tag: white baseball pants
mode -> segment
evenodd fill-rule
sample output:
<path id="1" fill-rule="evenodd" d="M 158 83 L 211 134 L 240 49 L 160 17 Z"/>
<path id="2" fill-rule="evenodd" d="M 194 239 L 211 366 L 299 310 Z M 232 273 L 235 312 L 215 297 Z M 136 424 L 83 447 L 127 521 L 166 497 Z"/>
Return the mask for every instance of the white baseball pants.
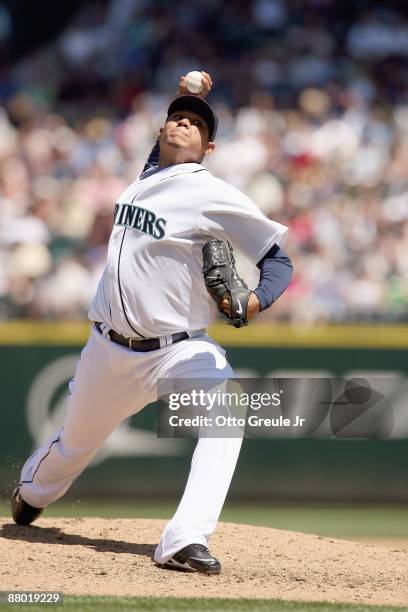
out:
<path id="1" fill-rule="evenodd" d="M 27 460 L 22 469 L 20 491 L 24 500 L 35 507 L 44 507 L 60 498 L 89 463 L 107 438 L 122 420 L 140 411 L 143 407 L 157 399 L 157 379 L 173 378 L 220 379 L 233 378 L 234 374 L 225 357 L 225 351 L 205 334 L 154 351 L 143 353 L 134 352 L 111 341 L 93 328 L 77 365 L 74 379 L 69 384 L 68 406 L 63 427 Z M 163 563 L 184 546 L 193 543 L 207 544 L 209 537 L 215 529 L 234 472 L 243 438 L 200 438 L 197 442 L 185 491 L 174 516 L 166 526 L 154 555 L 155 562 Z"/>

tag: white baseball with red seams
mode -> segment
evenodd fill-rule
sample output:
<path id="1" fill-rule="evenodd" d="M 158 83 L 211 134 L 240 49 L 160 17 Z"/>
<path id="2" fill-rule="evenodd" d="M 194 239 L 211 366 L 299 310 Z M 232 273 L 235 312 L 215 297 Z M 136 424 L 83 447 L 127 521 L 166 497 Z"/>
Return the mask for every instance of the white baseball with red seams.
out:
<path id="1" fill-rule="evenodd" d="M 190 71 L 186 76 L 186 89 L 191 93 L 195 94 L 199 93 L 203 90 L 202 77 L 202 73 L 198 71 Z"/>
<path id="2" fill-rule="evenodd" d="M 215 379 L 215 383 L 235 376 L 225 357 L 225 352 L 205 331 L 210 319 L 209 298 L 202 277 L 202 246 L 211 238 L 227 240 L 255 264 L 276 244 L 281 244 L 288 228 L 265 217 L 251 200 L 238 190 L 213 176 L 199 163 L 182 163 L 146 172 L 123 192 L 113 211 L 113 226 L 105 269 L 89 311 L 89 319 L 102 323 L 107 335 L 101 334 L 93 327 L 71 382 L 68 408 L 63 427 L 27 460 L 22 470 L 20 489 L 23 499 L 34 507 L 42 508 L 61 497 L 83 470 L 119 423 L 156 399 L 159 379 Z M 216 526 L 236 464 L 242 439 L 226 438 L 199 438 L 193 457 L 188 481 L 177 511 L 166 527 L 154 555 L 155 562 L 163 564 L 184 546 L 193 543 L 206 545 Z M 146 352 L 135 352 L 110 340 L 106 330 L 114 330 L 127 338 L 160 338 L 160 348 Z M 186 331 L 190 338 L 168 345 L 170 334 Z"/>

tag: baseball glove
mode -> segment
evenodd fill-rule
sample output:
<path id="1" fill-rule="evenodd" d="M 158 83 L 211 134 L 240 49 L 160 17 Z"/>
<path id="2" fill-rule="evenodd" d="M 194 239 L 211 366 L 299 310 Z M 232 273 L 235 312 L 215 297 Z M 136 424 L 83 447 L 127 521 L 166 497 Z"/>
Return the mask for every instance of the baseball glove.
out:
<path id="1" fill-rule="evenodd" d="M 233 250 L 229 242 L 213 239 L 205 244 L 202 249 L 203 257 L 203 274 L 205 283 L 207 290 L 218 306 L 218 308 L 226 317 L 228 323 L 238 328 L 248 324 L 247 313 L 248 302 L 251 293 L 243 279 L 240 278 L 235 267 L 235 260 L 233 254 Z M 224 298 L 229 299 L 230 309 L 228 315 L 223 311 L 221 305 Z"/>

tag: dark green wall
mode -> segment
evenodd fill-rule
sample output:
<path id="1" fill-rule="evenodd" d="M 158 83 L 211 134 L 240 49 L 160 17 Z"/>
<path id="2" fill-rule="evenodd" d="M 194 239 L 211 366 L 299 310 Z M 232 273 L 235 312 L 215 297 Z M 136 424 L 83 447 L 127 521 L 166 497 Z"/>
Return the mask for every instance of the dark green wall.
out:
<path id="1" fill-rule="evenodd" d="M 289 500 L 305 499 L 316 500 L 374 500 L 379 501 L 408 500 L 408 440 L 245 440 L 231 491 L 231 497 Z M 52 362 L 63 357 L 71 357 L 72 365 L 79 356 L 80 347 L 34 346 L 4 346 L 0 347 L 1 384 L 2 388 L 0 431 L 0 495 L 9 494 L 17 478 L 21 464 L 33 449 L 34 442 L 28 428 L 26 413 L 27 397 L 31 384 L 40 371 Z M 100 495 L 121 495 L 166 497 L 180 494 L 187 475 L 193 441 L 182 441 L 178 456 L 112 457 L 93 467 L 89 467 L 73 486 L 69 494 L 73 496 Z M 238 373 L 244 370 L 264 376 L 278 370 L 302 370 L 327 371 L 339 376 L 351 370 L 392 371 L 404 373 L 408 371 L 406 351 L 400 350 L 305 348 L 235 348 L 228 349 L 228 358 Z M 155 408 L 149 407 L 130 420 L 133 428 L 155 430 Z M 61 370 L 61 380 L 57 377 L 47 410 L 51 414 L 56 403 L 60 402 L 71 374 L 63 374 L 65 365 Z M 164 441 L 171 444 L 180 441 Z"/>

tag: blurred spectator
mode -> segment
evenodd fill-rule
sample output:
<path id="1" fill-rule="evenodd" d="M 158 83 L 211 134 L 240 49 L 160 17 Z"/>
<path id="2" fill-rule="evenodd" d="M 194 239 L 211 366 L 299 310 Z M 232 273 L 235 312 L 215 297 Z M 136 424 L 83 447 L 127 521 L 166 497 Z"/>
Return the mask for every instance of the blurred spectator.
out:
<path id="1" fill-rule="evenodd" d="M 261 320 L 281 319 L 297 322 L 364 320 L 404 321 L 408 319 L 408 114 L 407 87 L 408 24 L 400 1 L 384 5 L 357 1 L 352 7 L 332 0 L 311 0 L 289 3 L 278 0 L 237 1 L 226 5 L 220 0 L 151 3 L 144 0 L 103 0 L 86 3 L 56 40 L 3 70 L 0 88 L 0 317 L 84 318 L 104 264 L 116 197 L 140 172 L 155 139 L 166 105 L 181 74 L 198 67 L 212 72 L 216 86 L 211 97 L 221 120 L 216 150 L 206 163 L 214 174 L 240 187 L 271 217 L 291 226 L 287 248 L 294 262 L 296 275 L 284 298 L 260 316 Z M 0 41 L 10 36 L 11 23 L 5 10 L 0 12 Z M 258 271 L 241 259 L 241 271 L 256 285 Z"/>

